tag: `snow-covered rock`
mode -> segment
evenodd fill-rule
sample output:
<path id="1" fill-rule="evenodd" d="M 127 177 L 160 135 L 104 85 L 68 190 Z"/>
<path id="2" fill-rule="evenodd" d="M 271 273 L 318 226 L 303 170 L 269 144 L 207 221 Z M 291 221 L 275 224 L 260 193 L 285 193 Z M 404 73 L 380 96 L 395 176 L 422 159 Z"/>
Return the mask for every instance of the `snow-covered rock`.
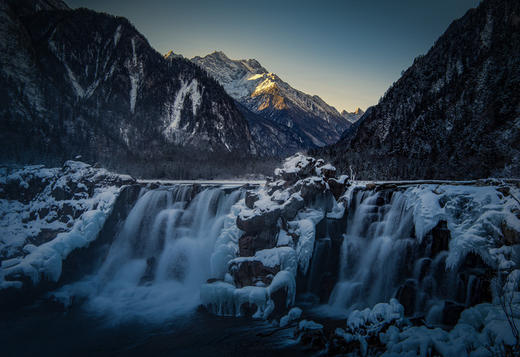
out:
<path id="1" fill-rule="evenodd" d="M 335 169 L 319 160 L 301 154 L 297 154 L 285 160 L 283 167 L 275 170 L 275 179 L 263 186 L 245 194 L 245 198 L 238 202 L 234 211 L 237 230 L 233 235 L 234 239 L 219 243 L 214 256 L 222 256 L 225 250 L 227 258 L 235 255 L 230 259 L 220 261 L 220 267 L 214 269 L 214 278 L 226 280 L 207 283 L 201 290 L 202 301 L 209 310 L 217 314 L 230 315 L 241 315 L 249 313 L 255 317 L 267 318 L 280 317 L 291 307 L 295 297 L 295 283 L 298 272 L 306 276 L 313 251 L 317 225 L 333 207 L 340 210 L 338 205 L 328 187 L 327 183 Z M 325 202 L 334 201 L 334 205 L 316 203 L 321 196 L 326 197 Z M 343 191 L 348 182 L 343 179 Z M 236 233 L 241 235 L 236 242 Z"/>
<path id="2" fill-rule="evenodd" d="M 68 161 L 60 168 L 47 168 L 41 165 L 10 169 L 5 167 L 0 184 L 0 256 L 2 263 L 0 270 L 0 290 L 11 287 L 19 288 L 25 285 L 37 285 L 43 280 L 57 283 L 61 275 L 62 263 L 73 250 L 87 246 L 96 239 L 114 205 L 116 199 L 121 191 L 121 187 L 136 182 L 130 176 L 113 174 L 104 169 L 98 169 L 77 161 Z"/>

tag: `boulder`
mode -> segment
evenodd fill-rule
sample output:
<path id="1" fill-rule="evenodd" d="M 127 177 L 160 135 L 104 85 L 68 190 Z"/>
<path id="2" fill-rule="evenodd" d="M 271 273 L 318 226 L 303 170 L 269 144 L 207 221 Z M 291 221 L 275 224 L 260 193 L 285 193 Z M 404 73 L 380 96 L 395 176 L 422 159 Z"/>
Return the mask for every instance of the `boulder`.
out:
<path id="1" fill-rule="evenodd" d="M 417 285 L 415 280 L 408 280 L 397 290 L 396 298 L 399 302 L 404 307 L 404 311 L 405 315 L 409 316 L 413 314 L 415 310 L 416 297 L 417 293 Z"/>
<path id="2" fill-rule="evenodd" d="M 374 190 L 376 188 L 376 184 L 374 183 L 367 183 L 365 186 L 366 190 Z"/>
<path id="3" fill-rule="evenodd" d="M 265 249 L 273 248 L 276 244 L 276 233 L 273 229 L 260 232 L 255 235 L 250 235 L 246 234 L 239 238 L 238 244 L 239 246 L 239 257 L 247 257 L 254 256 L 257 251 Z"/>
<path id="4" fill-rule="evenodd" d="M 241 262 L 231 263 L 230 268 L 230 273 L 233 277 L 235 286 L 239 288 L 246 286 L 253 286 L 260 282 L 266 285 L 269 285 L 274 277 L 280 270 L 280 266 L 278 265 L 274 267 L 265 267 L 262 262 L 255 260 L 249 260 Z"/>
<path id="5" fill-rule="evenodd" d="M 446 325 L 452 326 L 456 325 L 460 316 L 462 312 L 466 307 L 462 304 L 457 303 L 452 301 L 445 301 L 444 304 L 442 315 L 442 323 Z"/>
<path id="6" fill-rule="evenodd" d="M 323 181 L 319 180 L 315 180 L 311 179 L 312 180 L 305 180 L 301 188 L 301 195 L 305 201 L 306 203 L 315 199 L 317 195 L 325 191 L 326 187 Z"/>
<path id="7" fill-rule="evenodd" d="M 281 209 L 277 207 L 271 210 L 263 211 L 254 211 L 252 215 L 248 216 L 238 215 L 236 224 L 238 228 L 246 232 L 251 234 L 260 232 L 264 230 L 269 229 L 275 226 L 281 213 Z"/>
<path id="8" fill-rule="evenodd" d="M 299 338 L 300 342 L 301 343 L 309 348 L 314 351 L 320 351 L 325 349 L 327 345 L 327 339 L 324 333 L 323 326 L 319 324 L 315 323 L 311 321 L 301 320 L 295 332 L 295 337 Z"/>
<path id="9" fill-rule="evenodd" d="M 451 237 L 451 233 L 447 225 L 447 221 L 442 220 L 432 229 L 431 234 L 432 239 L 431 248 L 431 257 L 435 257 L 439 252 L 449 250 L 449 242 Z"/>
<path id="10" fill-rule="evenodd" d="M 281 211 L 281 215 L 284 219 L 289 220 L 293 219 L 296 215 L 300 209 L 304 208 L 304 200 L 299 196 L 292 195 L 289 199 L 282 207 Z"/>
<path id="11" fill-rule="evenodd" d="M 501 224 L 501 229 L 503 238 L 502 239 L 504 244 L 510 246 L 520 244 L 520 231 L 510 226 L 504 221 Z"/>
<path id="12" fill-rule="evenodd" d="M 347 342 L 343 336 L 339 335 L 335 332 L 331 336 L 328 350 L 328 354 L 333 355 L 358 355 L 361 350 L 361 345 L 360 340 L 356 339 Z"/>
<path id="13" fill-rule="evenodd" d="M 245 202 L 246 206 L 250 209 L 253 209 L 254 207 L 254 203 L 259 200 L 259 194 L 253 191 L 246 191 L 245 198 Z"/>
<path id="14" fill-rule="evenodd" d="M 342 196 L 345 190 L 346 185 L 338 181 L 337 179 L 332 178 L 328 180 L 328 183 L 330 190 L 337 201 L 341 196 Z"/>
<path id="15" fill-rule="evenodd" d="M 54 186 L 51 191 L 51 195 L 56 201 L 69 200 L 73 198 L 73 194 L 68 186 L 62 187 L 64 186 Z"/>

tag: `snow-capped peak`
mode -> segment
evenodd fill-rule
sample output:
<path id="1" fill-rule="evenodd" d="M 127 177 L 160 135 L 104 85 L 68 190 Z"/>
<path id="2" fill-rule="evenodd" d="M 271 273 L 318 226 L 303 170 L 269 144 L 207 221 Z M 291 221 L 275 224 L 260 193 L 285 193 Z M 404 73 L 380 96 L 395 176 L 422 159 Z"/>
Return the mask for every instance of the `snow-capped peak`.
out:
<path id="1" fill-rule="evenodd" d="M 362 109 L 358 107 L 354 112 L 348 112 L 345 110 L 344 109 L 341 113 L 342 117 L 343 117 L 353 123 L 360 119 L 363 115 L 365 113 Z"/>
<path id="2" fill-rule="evenodd" d="M 231 59 L 221 51 L 216 51 L 204 57 L 194 57 L 192 61 L 202 67 L 221 84 L 229 95 L 250 110 L 265 117 L 266 119 L 278 122 L 289 127 L 295 127 L 299 129 L 316 145 L 322 145 L 335 142 L 341 134 L 350 124 L 335 108 L 329 105 L 319 97 L 304 93 L 290 86 L 274 73 L 268 71 L 256 59 L 247 59 L 235 60 Z M 302 129 L 298 122 L 302 122 Z"/>
<path id="3" fill-rule="evenodd" d="M 177 54 L 172 50 L 170 50 L 163 56 L 165 59 L 170 60 L 180 58 L 184 58 L 181 54 Z"/>

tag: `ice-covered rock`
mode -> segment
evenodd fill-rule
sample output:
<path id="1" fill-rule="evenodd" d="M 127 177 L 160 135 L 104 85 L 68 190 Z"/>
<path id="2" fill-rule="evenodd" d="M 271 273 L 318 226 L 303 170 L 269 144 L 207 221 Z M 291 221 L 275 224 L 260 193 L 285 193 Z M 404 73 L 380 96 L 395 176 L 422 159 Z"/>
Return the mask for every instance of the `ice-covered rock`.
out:
<path id="1" fill-rule="evenodd" d="M 102 169 L 94 168 L 85 163 L 76 161 L 66 161 L 61 168 L 47 168 L 42 165 L 11 169 L 6 169 L 6 174 L 0 183 L 0 258 L 3 262 L 0 271 L 0 289 L 27 287 L 37 285 L 43 280 L 51 282 L 59 281 L 62 270 L 62 263 L 72 251 L 87 246 L 96 239 L 108 216 L 111 212 L 122 186 L 135 183 L 134 179 L 126 175 L 117 175 Z"/>
<path id="2" fill-rule="evenodd" d="M 291 322 L 296 320 L 300 318 L 302 314 L 302 310 L 298 307 L 294 307 L 289 311 L 287 315 L 283 316 L 280 320 L 280 327 L 284 327 L 288 325 Z"/>
<path id="3" fill-rule="evenodd" d="M 306 276 L 313 251 L 317 224 L 330 212 L 336 216 L 339 207 L 327 184 L 335 172 L 334 168 L 322 161 L 301 154 L 297 154 L 285 160 L 282 168 L 275 170 L 275 179 L 262 187 L 246 192 L 245 198 L 236 204 L 236 226 L 240 237 L 236 240 L 229 240 L 224 247 L 217 246 L 216 251 L 221 252 L 226 251 L 229 259 L 224 274 L 222 264 L 216 279 L 225 278 L 226 282 L 214 281 L 205 285 L 201 293 L 203 303 L 212 312 L 225 315 L 242 315 L 250 313 L 254 316 L 263 318 L 281 316 L 290 308 L 294 300 L 296 276 L 300 273 Z M 348 184 L 346 177 L 337 180 L 345 188 Z M 324 202 L 334 201 L 333 204 L 321 204 L 324 196 Z"/>

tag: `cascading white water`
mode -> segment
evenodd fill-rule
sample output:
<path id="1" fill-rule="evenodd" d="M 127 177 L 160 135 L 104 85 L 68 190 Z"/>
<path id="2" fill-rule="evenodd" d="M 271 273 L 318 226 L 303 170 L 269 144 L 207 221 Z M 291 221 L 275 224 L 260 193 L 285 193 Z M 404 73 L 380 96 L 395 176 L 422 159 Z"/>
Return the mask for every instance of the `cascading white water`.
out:
<path id="1" fill-rule="evenodd" d="M 215 245 L 215 241 L 222 229 L 224 219 L 230 211 L 232 205 L 238 201 L 242 191 L 238 189 L 227 192 L 220 188 L 205 188 L 191 200 L 193 185 L 178 185 L 167 189 L 158 189 L 146 192 L 137 201 L 116 237 L 104 262 L 97 272 L 81 281 L 65 287 L 57 295 L 82 296 L 87 298 L 85 308 L 95 313 L 109 316 L 114 320 L 136 317 L 150 321 L 162 321 L 194 309 L 200 304 L 199 288 L 210 276 L 210 257 Z"/>
<path id="2" fill-rule="evenodd" d="M 456 300 L 460 283 L 455 272 L 447 271 L 445 265 L 446 251 L 430 256 L 428 242 L 422 242 L 415 237 L 413 211 L 407 204 L 407 196 L 401 192 L 370 192 L 362 191 L 353 194 L 348 219 L 341 250 L 339 279 L 330 296 L 329 309 L 336 312 L 343 311 L 347 315 L 351 310 L 372 307 L 379 302 L 386 302 L 400 294 L 401 302 L 406 299 L 412 306 L 411 310 L 415 313 L 426 313 L 434 308 L 440 299 Z"/>

